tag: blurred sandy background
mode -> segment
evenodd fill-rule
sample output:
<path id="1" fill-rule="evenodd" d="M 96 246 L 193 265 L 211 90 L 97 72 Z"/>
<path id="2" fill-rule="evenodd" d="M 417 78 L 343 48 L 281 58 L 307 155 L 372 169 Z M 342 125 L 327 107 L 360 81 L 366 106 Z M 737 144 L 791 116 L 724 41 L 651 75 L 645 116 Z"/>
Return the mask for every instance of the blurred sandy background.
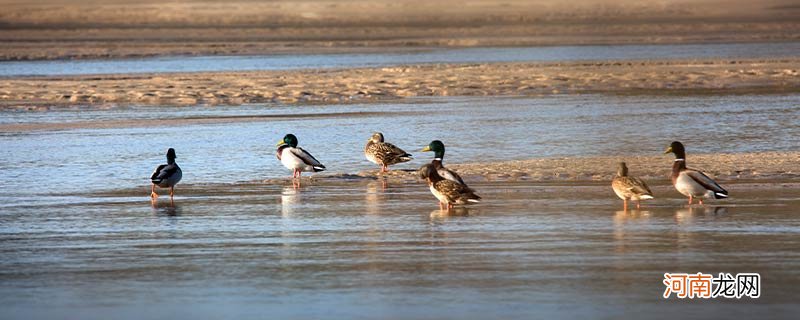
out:
<path id="1" fill-rule="evenodd" d="M 223 1 L 81 0 L 2 1 L 0 5 L 0 60 L 125 57 L 157 55 L 258 54 L 296 52 L 384 51 L 413 50 L 434 47 L 515 46 L 567 44 L 686 43 L 800 40 L 800 1 L 782 0 L 669 0 L 635 1 L 582 0 L 566 1 L 542 0 L 440 0 L 436 1 L 364 0 Z"/>

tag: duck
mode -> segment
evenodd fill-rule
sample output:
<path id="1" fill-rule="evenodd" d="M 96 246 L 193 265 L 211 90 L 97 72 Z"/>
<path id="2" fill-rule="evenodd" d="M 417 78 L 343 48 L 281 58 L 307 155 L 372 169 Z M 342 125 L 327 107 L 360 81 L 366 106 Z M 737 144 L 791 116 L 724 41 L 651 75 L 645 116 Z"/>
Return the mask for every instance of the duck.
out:
<path id="1" fill-rule="evenodd" d="M 672 168 L 671 181 L 676 190 L 682 194 L 689 197 L 688 202 L 690 206 L 693 202 L 693 198 L 697 197 L 701 206 L 704 198 L 724 199 L 729 197 L 728 191 L 726 190 L 715 181 L 704 173 L 698 170 L 687 168 L 686 163 L 686 157 L 684 145 L 678 141 L 673 141 L 663 154 L 673 153 L 676 157 Z"/>
<path id="2" fill-rule="evenodd" d="M 413 159 L 411 154 L 390 143 L 384 142 L 384 135 L 380 132 L 374 132 L 367 142 L 364 151 L 365 157 L 371 162 L 381 166 L 381 172 L 388 172 L 388 166 L 409 161 Z"/>
<path id="3" fill-rule="evenodd" d="M 286 134 L 283 139 L 276 144 L 277 148 L 276 155 L 283 165 L 285 167 L 293 171 L 292 178 L 300 178 L 302 172 L 318 172 L 323 171 L 327 168 L 307 151 L 297 146 L 298 144 L 298 140 L 296 136 L 292 134 Z"/>
<path id="4" fill-rule="evenodd" d="M 431 192 L 439 201 L 439 206 L 441 210 L 448 209 L 452 209 L 455 204 L 463 205 L 469 203 L 479 203 L 481 199 L 474 191 L 466 186 L 450 180 L 448 180 L 439 175 L 438 171 L 435 166 L 429 163 L 424 165 L 420 168 L 420 175 L 426 180 Z"/>
<path id="5" fill-rule="evenodd" d="M 152 183 L 151 192 L 151 199 L 155 200 L 159 197 L 156 191 L 156 187 L 165 188 L 169 188 L 170 190 L 169 195 L 172 200 L 174 196 L 174 187 L 182 179 L 182 170 L 175 161 L 177 157 L 174 148 L 169 148 L 166 154 L 167 164 L 162 164 L 156 167 L 150 178 Z"/>
<path id="6" fill-rule="evenodd" d="M 654 199 L 653 194 L 647 184 L 642 179 L 628 175 L 628 169 L 625 162 L 620 162 L 618 165 L 617 175 L 612 181 L 612 188 L 618 197 L 623 200 L 623 210 L 627 211 L 628 200 L 635 200 L 637 209 L 640 209 L 640 200 Z"/>
<path id="7" fill-rule="evenodd" d="M 445 147 L 443 143 L 439 140 L 434 140 L 421 150 L 423 152 L 427 152 L 434 151 L 434 158 L 430 164 L 436 169 L 438 174 L 445 179 L 455 182 L 462 185 L 467 186 L 467 185 L 459 175 L 454 171 L 444 167 L 443 164 L 443 160 L 445 152 Z"/>

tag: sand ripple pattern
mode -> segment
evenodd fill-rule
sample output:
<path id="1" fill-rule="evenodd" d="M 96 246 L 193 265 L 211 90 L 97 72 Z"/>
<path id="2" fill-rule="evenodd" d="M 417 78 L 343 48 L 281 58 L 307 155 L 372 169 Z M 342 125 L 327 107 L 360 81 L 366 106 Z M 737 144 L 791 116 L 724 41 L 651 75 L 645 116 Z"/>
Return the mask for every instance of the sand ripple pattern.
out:
<path id="1" fill-rule="evenodd" d="M 568 63 L 505 63 L 447 64 L 331 70 L 268 71 L 126 75 L 9 78 L 0 80 L 0 108 L 41 110 L 61 106 L 168 105 L 232 105 L 266 103 L 340 103 L 394 100 L 419 96 L 535 96 L 574 93 L 696 94 L 701 93 L 778 93 L 795 92 L 800 85 L 797 67 L 800 63 L 798 58 L 781 59 L 625 61 L 572 62 Z"/>

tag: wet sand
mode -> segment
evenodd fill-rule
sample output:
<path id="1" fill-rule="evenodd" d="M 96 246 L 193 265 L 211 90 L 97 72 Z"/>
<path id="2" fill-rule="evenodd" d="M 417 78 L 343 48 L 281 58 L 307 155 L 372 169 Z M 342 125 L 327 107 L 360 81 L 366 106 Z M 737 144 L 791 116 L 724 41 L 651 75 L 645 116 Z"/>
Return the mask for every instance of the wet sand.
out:
<path id="1" fill-rule="evenodd" d="M 456 171 L 468 182 L 507 182 L 511 181 L 540 183 L 544 182 L 565 183 L 610 182 L 615 176 L 618 162 L 625 161 L 630 169 L 630 175 L 637 176 L 652 184 L 670 184 L 669 178 L 674 157 L 670 155 L 657 156 L 579 157 L 546 158 L 512 161 L 503 161 L 484 163 L 455 163 L 447 162 L 446 166 Z M 800 152 L 778 152 L 694 154 L 688 155 L 689 167 L 702 170 L 722 184 L 727 182 L 746 181 L 769 183 L 796 182 L 800 181 L 800 171 L 798 167 L 800 160 Z M 355 175 L 322 173 L 311 175 L 306 178 L 311 184 L 342 180 L 362 179 L 373 180 L 383 180 L 389 183 L 413 183 L 420 182 L 418 172 L 412 169 L 391 170 L 384 174 L 377 170 L 364 170 Z M 289 179 L 267 179 L 263 183 L 285 183 Z"/>
<path id="2" fill-rule="evenodd" d="M 0 78 L 0 108 L 26 110 L 47 110 L 54 107 L 71 106 L 159 105 L 233 105 L 257 103 L 344 103 L 395 100 L 407 97 L 430 96 L 532 96 L 579 93 L 640 94 L 697 94 L 794 93 L 800 88 L 800 78 L 797 67 L 800 63 L 798 58 L 779 59 L 715 59 L 644 61 L 615 61 L 540 63 L 491 63 L 422 65 L 393 67 L 319 70 L 112 75 Z"/>
<path id="3" fill-rule="evenodd" d="M 800 40 L 800 12 L 794 0 L 751 1 L 746 0 L 706 1 L 671 0 L 645 2 L 633 0 L 528 1 L 458 0 L 432 1 L 349 0 L 341 1 L 306 0 L 296 1 L 257 1 L 239 0 L 213 4 L 202 0 L 179 1 L 123 0 L 106 1 L 47 0 L 32 2 L 5 2 L 0 17 L 0 60 L 118 58 L 166 55 L 240 55 L 325 52 L 396 52 L 441 47 L 522 46 L 579 44 L 705 43 L 791 41 Z"/>

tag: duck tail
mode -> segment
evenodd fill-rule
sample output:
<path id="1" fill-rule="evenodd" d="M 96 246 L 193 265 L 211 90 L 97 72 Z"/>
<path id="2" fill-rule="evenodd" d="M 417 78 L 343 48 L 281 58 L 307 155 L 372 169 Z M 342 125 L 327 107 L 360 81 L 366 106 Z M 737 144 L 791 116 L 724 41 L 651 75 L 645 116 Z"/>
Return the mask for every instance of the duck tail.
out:
<path id="1" fill-rule="evenodd" d="M 467 200 L 468 202 L 479 203 L 482 198 L 476 194 L 472 193 L 471 192 L 468 196 Z"/>
<path id="2" fill-rule="evenodd" d="M 727 191 L 723 191 L 725 192 L 714 192 L 713 194 L 715 199 L 724 199 L 729 197 Z"/>
<path id="3" fill-rule="evenodd" d="M 324 171 L 327 169 L 323 166 L 314 166 L 312 167 L 314 172 L 317 172 Z"/>
<path id="4" fill-rule="evenodd" d="M 411 154 L 406 153 L 406 154 L 400 156 L 399 159 L 402 162 L 406 162 L 412 160 L 413 158 Z"/>
<path id="5" fill-rule="evenodd" d="M 640 199 L 644 200 L 648 199 L 652 199 L 655 198 L 651 195 L 644 195 L 640 196 Z"/>

